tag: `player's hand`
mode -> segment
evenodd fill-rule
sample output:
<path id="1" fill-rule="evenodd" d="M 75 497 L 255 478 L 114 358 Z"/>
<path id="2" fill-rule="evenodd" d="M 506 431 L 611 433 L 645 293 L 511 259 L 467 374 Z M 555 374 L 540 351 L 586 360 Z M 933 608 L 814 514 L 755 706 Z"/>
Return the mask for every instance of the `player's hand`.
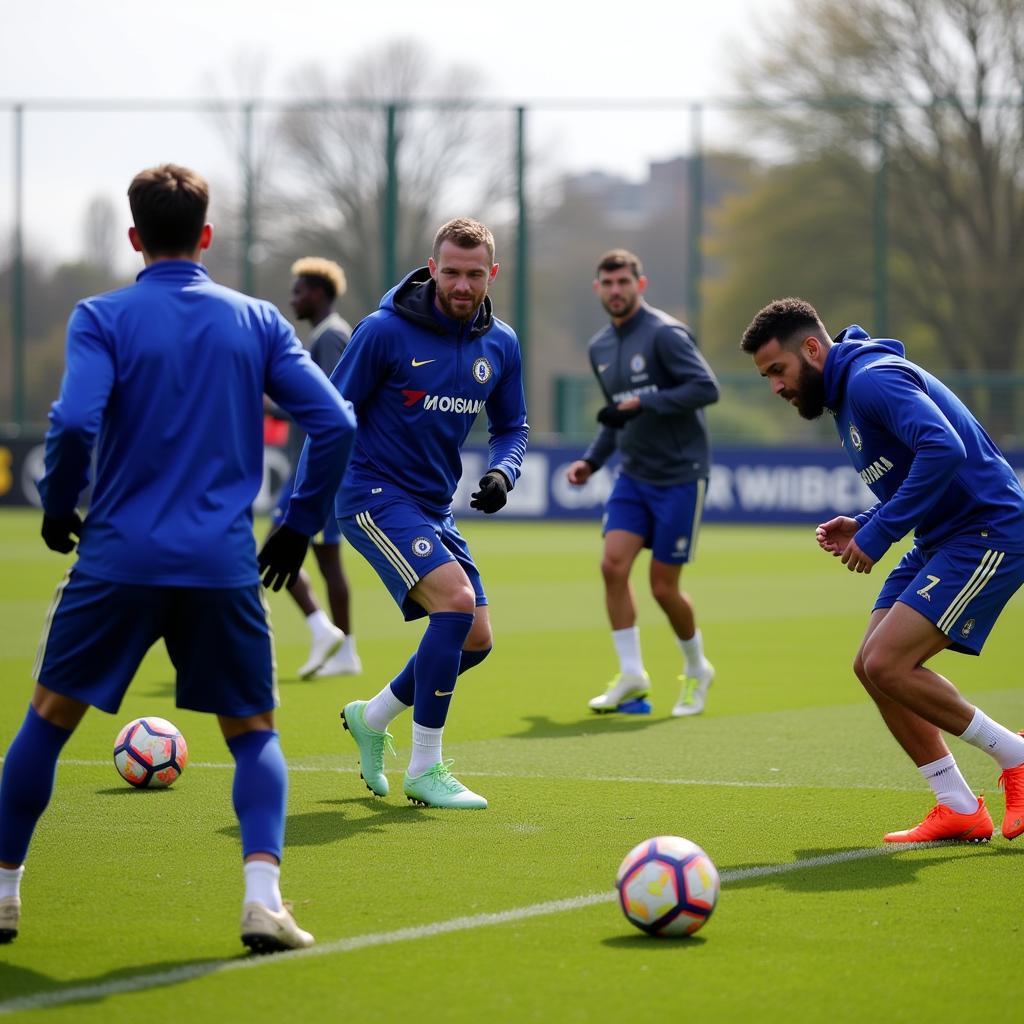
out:
<path id="1" fill-rule="evenodd" d="M 852 572 L 869 574 L 875 561 L 861 550 L 854 539 L 850 539 L 840 560 Z"/>
<path id="2" fill-rule="evenodd" d="M 41 535 L 47 547 L 52 550 L 64 554 L 69 553 L 75 549 L 77 542 L 71 538 L 81 539 L 83 521 L 76 510 L 69 515 L 63 516 L 51 516 L 44 513 L 41 528 Z"/>
<path id="3" fill-rule="evenodd" d="M 849 517 L 840 516 L 817 526 L 815 533 L 817 542 L 822 549 L 836 557 L 841 556 L 859 528 L 857 521 Z"/>
<path id="4" fill-rule="evenodd" d="M 470 507 L 477 509 L 487 514 L 495 513 L 505 506 L 507 499 L 508 484 L 503 474 L 499 471 L 491 470 L 482 477 L 479 482 L 479 490 L 471 495 Z"/>
<path id="5" fill-rule="evenodd" d="M 282 586 L 292 587 L 297 580 L 308 549 L 310 538 L 296 531 L 285 524 L 281 524 L 270 535 L 259 552 L 257 562 L 263 585 L 267 588 L 278 592 Z"/>
<path id="6" fill-rule="evenodd" d="M 594 472 L 594 467 L 589 461 L 581 459 L 573 462 L 568 468 L 566 472 L 566 478 L 571 485 L 578 486 L 582 486 L 587 482 Z"/>
<path id="7" fill-rule="evenodd" d="M 599 410 L 596 418 L 601 425 L 615 429 L 620 429 L 641 413 L 641 409 L 638 403 L 636 406 L 625 408 L 615 405 L 608 405 Z"/>

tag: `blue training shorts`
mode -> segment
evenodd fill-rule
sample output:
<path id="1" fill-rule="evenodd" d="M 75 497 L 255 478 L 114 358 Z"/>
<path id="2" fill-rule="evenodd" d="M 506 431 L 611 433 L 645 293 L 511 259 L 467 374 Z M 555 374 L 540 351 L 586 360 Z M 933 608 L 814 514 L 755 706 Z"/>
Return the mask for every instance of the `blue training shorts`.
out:
<path id="1" fill-rule="evenodd" d="M 889 608 L 897 601 L 904 603 L 925 617 L 950 638 L 950 650 L 978 656 L 1003 607 L 1024 582 L 1024 554 L 1006 552 L 987 546 L 984 541 L 964 538 L 927 552 L 916 546 L 906 553 L 888 576 L 874 605 L 874 610 Z"/>
<path id="2" fill-rule="evenodd" d="M 390 500 L 340 520 L 341 529 L 349 543 L 365 557 L 380 577 L 408 621 L 427 615 L 426 610 L 408 595 L 411 589 L 432 570 L 448 562 L 456 561 L 464 569 L 475 592 L 477 607 L 488 604 L 481 578 L 465 540 L 459 532 L 452 514 L 439 517 L 410 499 Z"/>
<path id="3" fill-rule="evenodd" d="M 624 530 L 643 537 L 644 547 L 651 548 L 653 557 L 663 563 L 681 565 L 693 560 L 703 508 L 707 481 L 703 479 L 676 485 L 660 486 L 641 482 L 620 471 L 606 504 L 603 522 L 603 535 L 612 530 Z"/>
<path id="4" fill-rule="evenodd" d="M 268 611 L 260 585 L 224 589 L 135 585 L 107 582 L 81 573 L 72 567 L 58 588 L 49 611 L 33 669 L 33 679 L 53 691 L 115 714 L 129 685 L 147 651 L 161 636 L 176 671 L 176 705 L 181 708 L 243 718 L 272 710 L 278 703 L 275 660 Z"/>
<path id="5" fill-rule="evenodd" d="M 291 475 L 280 490 L 277 503 L 271 515 L 272 523 L 276 526 L 283 522 L 288 510 L 294 486 L 295 476 Z M 332 512 L 320 533 L 311 538 L 314 545 L 328 545 L 339 544 L 343 535 L 338 521 L 334 516 Z"/>

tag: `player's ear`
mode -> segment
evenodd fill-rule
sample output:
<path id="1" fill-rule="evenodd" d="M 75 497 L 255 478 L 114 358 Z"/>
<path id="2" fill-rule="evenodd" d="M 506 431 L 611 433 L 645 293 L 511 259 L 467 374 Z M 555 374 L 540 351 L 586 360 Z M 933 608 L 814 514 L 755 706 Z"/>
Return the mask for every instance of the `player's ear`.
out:
<path id="1" fill-rule="evenodd" d="M 143 252 L 143 248 L 141 240 L 136 227 L 134 225 L 128 228 L 128 237 L 134 251 L 139 252 Z"/>
<path id="2" fill-rule="evenodd" d="M 601 287 L 599 279 L 595 278 L 592 283 L 592 287 L 595 294 L 599 292 Z"/>
<path id="3" fill-rule="evenodd" d="M 489 283 L 494 281 L 499 271 L 499 263 L 494 263 L 490 270 L 488 279 Z"/>
<path id="4" fill-rule="evenodd" d="M 428 269 L 431 277 L 436 281 L 437 275 L 437 266 L 436 262 L 432 256 L 428 260 Z"/>
<path id="5" fill-rule="evenodd" d="M 212 242 L 214 230 L 212 224 L 206 222 L 201 232 L 199 240 L 198 247 L 201 251 L 209 248 Z"/>
<path id="6" fill-rule="evenodd" d="M 644 275 L 640 275 L 637 280 L 637 290 L 638 294 L 643 294 L 646 290 L 648 283 L 648 278 Z"/>

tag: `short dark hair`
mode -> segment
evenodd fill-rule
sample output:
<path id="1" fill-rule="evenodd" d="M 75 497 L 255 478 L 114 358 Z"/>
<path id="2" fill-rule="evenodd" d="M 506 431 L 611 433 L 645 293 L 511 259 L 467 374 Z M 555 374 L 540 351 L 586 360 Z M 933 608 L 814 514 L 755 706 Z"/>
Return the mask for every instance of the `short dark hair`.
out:
<path id="1" fill-rule="evenodd" d="M 596 275 L 600 275 L 602 271 L 608 272 L 628 268 L 638 280 L 644 274 L 643 267 L 640 259 L 634 253 L 622 248 L 616 248 L 608 251 L 602 255 L 597 266 Z"/>
<path id="2" fill-rule="evenodd" d="M 144 249 L 151 255 L 164 256 L 192 253 L 197 246 L 205 223 L 209 200 L 209 186 L 203 177 L 191 169 L 169 163 L 141 171 L 133 179 L 127 192 L 135 226 Z"/>
<path id="3" fill-rule="evenodd" d="M 740 346 L 743 352 L 754 353 L 773 339 L 778 339 L 780 345 L 785 345 L 798 332 L 811 328 L 825 334 L 819 315 L 813 306 L 805 300 L 793 296 L 773 301 L 759 311 L 744 332 Z"/>
<path id="4" fill-rule="evenodd" d="M 492 233 L 483 223 L 470 218 L 460 217 L 449 220 L 438 229 L 433 242 L 432 255 L 435 263 L 438 259 L 443 241 L 450 241 L 459 248 L 472 249 L 480 245 L 487 246 L 489 264 L 494 264 L 495 243 Z"/>

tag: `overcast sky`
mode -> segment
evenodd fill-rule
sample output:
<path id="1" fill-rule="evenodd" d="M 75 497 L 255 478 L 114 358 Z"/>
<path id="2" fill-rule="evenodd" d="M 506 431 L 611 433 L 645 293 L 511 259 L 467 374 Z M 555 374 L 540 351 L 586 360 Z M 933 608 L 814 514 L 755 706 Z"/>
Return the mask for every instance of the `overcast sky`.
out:
<path id="1" fill-rule="evenodd" d="M 737 43 L 756 41 L 756 31 L 792 5 L 792 0 L 708 0 L 653 4 L 525 0 L 444 4 L 391 0 L 376 3 L 315 0 L 273 5 L 229 0 L 0 0 L 0 101 L 39 98 L 194 98 L 209 95 L 211 80 L 219 83 L 222 96 L 237 91 L 230 68 L 243 56 L 265 62 L 265 95 L 286 96 L 289 76 L 308 63 L 340 71 L 357 55 L 398 37 L 421 41 L 441 64 L 463 63 L 481 69 L 486 84 L 485 97 L 507 100 L 673 98 L 696 100 L 737 94 L 731 75 Z M 207 170 L 211 159 L 195 139 L 202 131 L 161 114 L 158 130 L 147 116 L 30 114 L 25 121 L 26 203 L 29 241 L 67 255 L 77 245 L 78 226 L 58 240 L 54 224 L 77 216 L 89 196 L 103 191 L 121 197 L 124 183 L 138 167 L 166 159 L 194 160 Z M 685 151 L 688 133 L 684 116 L 667 122 L 620 111 L 576 115 L 578 140 L 539 120 L 538 134 L 562 139 L 562 160 L 574 170 L 603 163 L 604 169 L 640 176 L 648 161 Z M 0 110 L 0 228 L 9 226 L 11 209 L 12 115 Z"/>

